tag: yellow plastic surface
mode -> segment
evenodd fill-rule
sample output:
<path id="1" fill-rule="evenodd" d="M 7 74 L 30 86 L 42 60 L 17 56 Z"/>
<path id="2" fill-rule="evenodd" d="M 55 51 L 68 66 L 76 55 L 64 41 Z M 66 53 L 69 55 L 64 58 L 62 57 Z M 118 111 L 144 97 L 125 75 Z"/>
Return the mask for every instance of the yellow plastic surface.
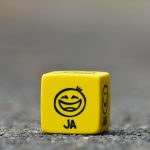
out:
<path id="1" fill-rule="evenodd" d="M 55 71 L 42 75 L 41 92 L 41 128 L 43 132 L 50 133 L 74 134 L 96 134 L 104 132 L 108 130 L 110 122 L 110 77 L 109 73 L 105 72 L 91 71 Z"/>

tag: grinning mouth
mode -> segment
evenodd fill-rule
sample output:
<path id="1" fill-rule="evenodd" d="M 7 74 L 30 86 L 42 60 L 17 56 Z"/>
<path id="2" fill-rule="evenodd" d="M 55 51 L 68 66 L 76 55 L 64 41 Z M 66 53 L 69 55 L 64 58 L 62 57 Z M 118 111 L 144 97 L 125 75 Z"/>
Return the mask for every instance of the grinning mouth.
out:
<path id="1" fill-rule="evenodd" d="M 81 105 L 81 99 L 76 102 L 71 102 L 73 103 L 67 102 L 65 102 L 61 100 L 59 100 L 59 104 L 62 110 L 63 109 L 65 111 L 72 112 L 77 110 Z"/>

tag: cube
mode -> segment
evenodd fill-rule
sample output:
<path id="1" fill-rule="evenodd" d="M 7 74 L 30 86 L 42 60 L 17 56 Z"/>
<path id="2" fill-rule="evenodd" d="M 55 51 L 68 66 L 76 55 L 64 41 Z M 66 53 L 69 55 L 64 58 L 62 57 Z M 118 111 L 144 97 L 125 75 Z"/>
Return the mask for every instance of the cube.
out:
<path id="1" fill-rule="evenodd" d="M 56 71 L 47 73 L 42 76 L 41 91 L 41 128 L 43 132 L 48 133 L 73 134 L 96 134 L 104 132 L 108 130 L 110 122 L 110 77 L 109 73 L 105 72 L 95 71 Z"/>

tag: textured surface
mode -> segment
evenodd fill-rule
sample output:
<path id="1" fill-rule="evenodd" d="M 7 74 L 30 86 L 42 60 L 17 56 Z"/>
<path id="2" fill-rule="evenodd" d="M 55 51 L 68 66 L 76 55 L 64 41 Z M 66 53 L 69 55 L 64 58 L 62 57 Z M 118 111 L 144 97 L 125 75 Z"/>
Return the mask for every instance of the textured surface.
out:
<path id="1" fill-rule="evenodd" d="M 61 1 L 55 0 L 44 1 L 38 0 L 0 0 L 0 149 L 9 149 L 7 150 L 20 149 L 75 149 L 73 150 L 82 149 L 116 149 L 146 150 L 150 149 L 150 91 L 150 25 L 150 21 L 149 17 L 150 11 L 150 1 L 146 0 L 127 1 L 113 0 L 65 0 Z M 40 132 L 40 117 L 39 113 L 40 101 L 40 80 L 43 73 L 55 70 L 66 70 L 64 69 L 95 70 L 107 71 L 111 73 L 112 92 L 111 111 L 111 127 L 110 132 L 102 135 L 91 136 L 73 135 L 45 135 Z"/>
<path id="2" fill-rule="evenodd" d="M 0 149 L 4 149 L 5 148 L 14 150 L 17 149 L 32 149 L 30 148 L 38 149 L 42 149 L 44 145 L 44 149 L 61 149 L 65 150 L 73 149 L 71 150 L 82 149 L 96 149 L 94 150 L 101 149 L 143 149 L 143 148 L 148 150 L 150 145 L 150 128 L 142 127 L 130 127 L 132 126 L 123 129 L 117 128 L 111 128 L 109 132 L 99 135 L 70 135 L 42 134 L 39 128 L 37 123 L 34 123 L 27 126 L 26 124 L 22 124 L 22 128 L 21 128 L 16 125 L 10 128 L 3 126 L 1 126 L 0 133 Z M 15 124 L 19 124 L 21 123 L 17 123 Z"/>

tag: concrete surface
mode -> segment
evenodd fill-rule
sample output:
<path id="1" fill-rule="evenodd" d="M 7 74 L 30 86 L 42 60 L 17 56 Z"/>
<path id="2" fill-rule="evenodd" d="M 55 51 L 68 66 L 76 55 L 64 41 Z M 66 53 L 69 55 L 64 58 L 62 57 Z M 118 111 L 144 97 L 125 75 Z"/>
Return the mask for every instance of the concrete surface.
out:
<path id="1" fill-rule="evenodd" d="M 15 122 L 11 127 L 7 127 L 3 125 L 1 125 L 0 132 L 0 149 L 12 149 L 10 150 L 20 149 L 24 150 L 29 149 L 35 149 L 39 150 L 45 148 L 43 149 L 48 149 L 77 150 L 84 150 L 88 149 L 86 150 L 94 149 L 92 150 L 103 149 L 135 149 L 139 150 L 142 149 L 149 150 L 150 144 L 150 128 L 147 128 L 147 126 L 141 126 L 135 127 L 130 124 L 129 126 L 123 128 L 117 127 L 111 127 L 110 131 L 106 133 L 99 135 L 70 135 L 48 134 L 42 134 L 39 128 L 39 124 L 35 122 L 33 123 L 27 124 L 22 122 L 20 123 Z"/>
<path id="2" fill-rule="evenodd" d="M 150 40 L 150 21 L 149 17 L 150 11 L 150 2 L 146 0 L 127 1 L 113 0 L 115 1 L 99 0 L 74 0 L 76 1 L 66 0 L 61 1 L 53 0 L 46 1 L 36 0 L 1 0 L 0 3 L 0 149 L 6 149 L 10 150 L 21 149 L 65 149 L 94 149 L 113 149 L 150 150 L 150 79 Z M 112 93 L 111 120 L 111 126 L 110 131 L 102 135 L 54 135 L 42 134 L 40 130 L 40 80 L 43 73 L 55 70 L 65 70 L 63 69 L 87 70 L 101 70 L 111 72 Z"/>

